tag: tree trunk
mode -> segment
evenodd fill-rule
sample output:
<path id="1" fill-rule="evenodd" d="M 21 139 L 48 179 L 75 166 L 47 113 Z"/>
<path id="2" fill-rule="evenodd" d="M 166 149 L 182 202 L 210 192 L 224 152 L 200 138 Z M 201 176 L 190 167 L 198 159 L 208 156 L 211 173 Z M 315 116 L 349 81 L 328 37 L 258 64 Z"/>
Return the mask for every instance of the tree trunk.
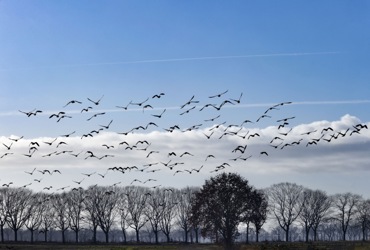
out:
<path id="1" fill-rule="evenodd" d="M 285 237 L 285 241 L 288 242 L 289 242 L 289 226 L 287 226 L 285 232 L 286 233 Z"/>
<path id="2" fill-rule="evenodd" d="M 106 243 L 109 243 L 109 232 L 108 229 L 105 233 L 104 231 L 105 235 Z"/>
<path id="3" fill-rule="evenodd" d="M 362 241 L 366 241 L 366 230 L 365 226 L 363 226 L 362 233 Z"/>
<path id="4" fill-rule="evenodd" d="M 33 234 L 34 230 L 32 227 L 30 230 L 29 228 L 30 233 L 30 237 L 31 241 L 30 241 L 32 245 L 34 242 L 34 232 Z"/>
<path id="5" fill-rule="evenodd" d="M 249 223 L 247 223 L 246 234 L 246 244 L 249 244 Z"/>
<path id="6" fill-rule="evenodd" d="M 317 241 L 317 227 L 313 227 L 314 237 L 314 241 Z"/>
<path id="7" fill-rule="evenodd" d="M 187 245 L 188 241 L 188 229 L 187 225 L 185 225 L 184 230 L 185 235 L 185 239 L 184 240 Z"/>
<path id="8" fill-rule="evenodd" d="M 97 234 L 97 226 L 94 225 L 93 228 L 93 243 L 95 244 L 97 241 L 97 236 L 96 238 Z"/>
<path id="9" fill-rule="evenodd" d="M 18 230 L 19 229 L 14 229 L 14 241 L 17 242 L 18 240 L 17 234 Z"/>
<path id="10" fill-rule="evenodd" d="M 195 232 L 195 239 L 197 245 L 199 242 L 199 237 L 198 233 L 199 229 L 197 226 L 194 230 Z"/>
<path id="11" fill-rule="evenodd" d="M 135 229 L 136 233 L 136 241 L 139 242 L 140 242 L 139 233 L 139 229 Z"/>
<path id="12" fill-rule="evenodd" d="M 309 232 L 310 228 L 308 226 L 306 221 L 305 224 L 305 238 L 306 244 L 308 242 L 309 238 Z"/>
<path id="13" fill-rule="evenodd" d="M 167 233 L 169 234 L 165 233 L 167 241 L 167 243 L 170 243 L 170 237 L 169 233 Z"/>
<path id="14" fill-rule="evenodd" d="M 65 244 L 65 229 L 60 230 L 63 232 L 61 232 L 62 234 L 62 243 Z"/>
<path id="15" fill-rule="evenodd" d="M 4 243 L 4 224 L 2 224 L 0 225 L 1 235 L 1 242 Z"/>
<path id="16" fill-rule="evenodd" d="M 158 237 L 158 230 L 155 230 L 153 231 L 155 235 L 155 244 L 159 244 Z"/>
<path id="17" fill-rule="evenodd" d="M 79 230 L 76 230 L 75 233 L 75 242 L 78 243 L 79 241 Z"/>
<path id="18" fill-rule="evenodd" d="M 126 232 L 124 228 L 122 228 L 123 239 L 124 239 L 123 243 L 126 244 L 127 242 Z M 96 238 L 96 235 L 95 236 Z"/>
<path id="19" fill-rule="evenodd" d="M 44 241 L 47 242 L 47 234 L 48 230 L 45 230 L 44 235 Z"/>

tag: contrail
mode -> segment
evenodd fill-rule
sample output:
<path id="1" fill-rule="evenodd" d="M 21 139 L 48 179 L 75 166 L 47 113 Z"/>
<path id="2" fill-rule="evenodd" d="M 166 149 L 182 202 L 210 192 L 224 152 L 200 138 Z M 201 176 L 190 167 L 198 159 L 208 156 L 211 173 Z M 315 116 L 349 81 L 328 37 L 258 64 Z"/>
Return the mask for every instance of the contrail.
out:
<path id="1" fill-rule="evenodd" d="M 341 101 L 292 101 L 292 103 L 287 105 L 343 105 L 370 104 L 370 100 L 343 100 Z M 251 103 L 249 104 L 226 105 L 222 108 L 249 108 L 266 107 L 270 107 L 279 103 Z M 89 113 L 93 114 L 103 112 L 109 113 L 122 112 L 143 112 L 143 111 L 143 108 L 130 108 L 126 110 L 120 109 L 102 109 L 90 110 Z M 169 110 L 181 110 L 180 106 L 169 106 L 167 107 L 156 107 L 152 109 L 145 111 L 144 112 L 148 112 L 151 110 L 155 111 L 159 111 L 164 109 Z M 18 111 L 10 111 L 6 112 L 0 112 L 0 116 L 23 116 L 25 115 Z M 56 110 L 46 110 L 41 113 L 37 116 L 41 116 L 49 115 L 60 112 Z M 66 114 L 80 114 L 82 110 L 65 110 Z M 202 108 L 204 105 L 197 105 L 196 108 Z"/>
<path id="2" fill-rule="evenodd" d="M 303 56 L 326 55 L 340 54 L 344 52 L 333 51 L 335 52 L 307 52 L 285 53 L 259 54 L 243 55 L 218 56 L 200 57 L 171 58 L 167 59 L 159 59 L 137 60 L 127 61 L 107 62 L 97 63 L 75 64 L 64 64 L 52 66 L 23 67 L 18 68 L 0 69 L 0 71 L 25 70 L 32 69 L 62 68 L 72 67 L 93 66 L 116 65 L 125 64 L 135 64 L 158 63 L 174 62 L 189 61 L 211 60 L 234 59 L 250 58 L 267 57 L 290 57 Z"/>

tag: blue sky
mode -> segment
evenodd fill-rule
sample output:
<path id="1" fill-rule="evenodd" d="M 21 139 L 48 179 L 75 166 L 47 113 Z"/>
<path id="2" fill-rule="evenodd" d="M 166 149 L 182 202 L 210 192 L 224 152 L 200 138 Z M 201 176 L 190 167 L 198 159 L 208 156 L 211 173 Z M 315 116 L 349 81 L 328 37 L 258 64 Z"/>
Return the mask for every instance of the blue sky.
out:
<path id="1" fill-rule="evenodd" d="M 87 131 L 114 120 L 110 133 L 122 132 L 150 121 L 151 115 L 167 109 L 159 131 L 176 123 L 185 128 L 220 113 L 219 122 L 225 121 L 229 124 L 247 119 L 255 120 L 269 107 L 277 103 L 289 101 L 294 102 L 275 111 L 272 118 L 253 126 L 260 131 L 276 125 L 276 120 L 290 116 L 296 116 L 289 124 L 295 132 L 302 126 L 321 129 L 324 121 L 331 123 L 342 122 L 338 129 L 345 130 L 344 124 L 369 123 L 369 46 L 370 10 L 368 1 L 128 1 L 0 1 L 0 142 L 9 145 L 9 137 L 24 135 L 26 140 L 41 141 L 74 131 L 77 139 Z M 351 191 L 360 193 L 367 181 L 344 185 L 344 180 L 362 178 L 369 175 L 366 165 L 367 156 L 361 153 L 369 149 L 369 134 L 364 130 L 360 136 L 343 141 L 342 148 L 323 146 L 326 154 L 311 163 L 311 171 L 304 171 L 291 167 L 273 174 L 262 170 L 268 160 L 254 162 L 256 169 L 247 172 L 239 171 L 259 187 L 265 187 L 279 181 L 290 181 L 334 192 Z M 181 106 L 193 96 L 203 105 L 211 101 L 208 97 L 229 90 L 223 97 L 236 99 L 243 93 L 240 105 L 229 105 L 217 113 L 210 111 L 206 114 L 194 110 L 186 116 L 179 116 Z M 12 169 L 0 182 L 14 181 L 19 184 L 27 182 L 26 178 L 17 180 L 15 175 L 40 163 L 37 159 L 21 160 L 15 157 L 0 161 L 1 167 Z M 329 164 L 336 155 L 343 154 L 345 148 L 348 156 L 363 160 L 355 172 L 341 164 L 336 172 L 316 169 L 320 161 Z M 94 110 L 108 113 L 92 123 L 85 122 L 87 116 L 79 115 L 80 108 L 93 104 L 86 98 L 97 100 L 103 95 L 102 102 Z M 115 106 L 126 106 L 130 101 L 139 102 L 161 92 L 166 94 L 160 99 L 150 100 L 154 110 L 142 110 L 136 107 L 125 113 Z M 312 153 L 308 147 L 303 146 L 299 148 L 303 153 L 282 154 L 275 156 L 288 166 L 288 160 L 300 161 L 291 154 L 302 155 L 301 161 L 306 161 Z M 74 118 L 59 124 L 48 119 L 48 115 L 62 110 L 71 112 Z M 208 172 L 183 182 L 182 185 L 201 185 L 204 179 L 212 175 Z M 47 162 L 67 169 L 74 164 L 67 159 Z M 43 110 L 43 114 L 29 118 L 18 111 L 30 111 L 35 108 Z M 62 107 L 72 99 L 83 101 L 83 105 Z M 147 135 L 162 146 L 161 135 Z M 181 182 L 173 176 L 174 182 L 163 181 L 163 185 L 176 185 Z M 200 129 L 205 133 L 213 124 L 204 124 Z M 167 139 L 169 144 L 177 142 L 181 145 L 180 138 Z M 88 167 L 93 171 L 101 167 L 95 163 Z M 28 144 L 18 148 L 20 156 Z M 65 182 L 71 181 L 66 169 Z M 105 166 L 118 163 L 111 159 Z M 336 178 L 325 179 L 335 173 Z M 134 177 L 127 177 L 128 183 Z"/>

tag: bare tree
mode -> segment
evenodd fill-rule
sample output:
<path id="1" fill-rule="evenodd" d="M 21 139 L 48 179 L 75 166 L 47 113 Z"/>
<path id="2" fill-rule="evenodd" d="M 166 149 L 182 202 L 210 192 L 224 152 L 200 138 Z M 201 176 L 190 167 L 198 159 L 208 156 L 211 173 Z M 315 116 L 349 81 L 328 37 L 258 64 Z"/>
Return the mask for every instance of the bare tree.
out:
<path id="1" fill-rule="evenodd" d="M 293 183 L 286 183 L 273 184 L 268 190 L 268 194 L 270 209 L 274 215 L 280 227 L 284 230 L 285 234 L 285 240 L 289 242 L 289 230 L 294 221 L 297 219 L 301 212 L 302 208 L 302 198 L 304 187 Z"/>
<path id="2" fill-rule="evenodd" d="M 180 190 L 176 190 L 175 192 L 177 204 L 177 223 L 184 231 L 184 239 L 185 243 L 188 243 L 188 236 L 189 232 L 191 229 L 191 223 L 190 219 L 192 210 L 192 201 L 195 197 L 195 194 L 198 189 L 189 187 L 187 187 Z"/>
<path id="3" fill-rule="evenodd" d="M 367 236 L 370 223 L 370 200 L 368 199 L 366 200 L 361 200 L 357 206 L 358 216 L 357 218 L 359 223 L 361 226 L 362 236 L 362 240 L 365 241 L 367 240 Z"/>
<path id="4" fill-rule="evenodd" d="M 169 242 L 171 241 L 170 234 L 172 229 L 173 223 L 174 218 L 176 214 L 176 206 L 177 204 L 176 197 L 173 192 L 169 191 L 163 191 L 161 197 L 161 206 L 163 210 L 163 214 L 162 219 L 160 223 L 161 230 L 165 235 L 168 243 Z"/>
<path id="5" fill-rule="evenodd" d="M 82 213 L 84 209 L 84 205 L 85 193 L 83 189 L 81 188 L 77 188 L 79 189 L 74 189 L 68 193 L 68 197 L 67 201 L 68 205 L 68 214 L 70 221 L 70 227 L 75 233 L 75 243 L 79 242 L 79 234 L 81 223 L 82 217 Z"/>
<path id="6" fill-rule="evenodd" d="M 155 243 L 157 244 L 159 243 L 158 238 L 158 234 L 160 231 L 160 221 L 162 220 L 163 212 L 163 207 L 161 203 L 162 201 L 161 197 L 161 193 L 164 192 L 162 189 L 157 189 L 151 192 L 147 192 L 147 197 L 148 195 L 146 202 L 147 205 L 144 211 L 147 218 L 154 234 L 155 239 Z"/>
<path id="7" fill-rule="evenodd" d="M 0 190 L 0 226 L 1 242 L 4 243 L 4 226 L 6 225 L 8 214 L 6 210 L 6 206 L 5 201 L 8 199 L 6 198 L 7 194 L 6 189 L 2 188 Z"/>
<path id="8" fill-rule="evenodd" d="M 7 223 L 9 227 L 13 230 L 14 234 L 14 241 L 18 241 L 18 236 L 17 234 L 19 229 L 22 228 L 29 217 L 32 210 L 32 205 L 31 201 L 32 197 L 32 193 L 30 189 L 12 188 L 7 188 L 6 192 L 5 203 L 4 203 L 7 216 Z"/>
<path id="9" fill-rule="evenodd" d="M 316 191 L 312 191 L 312 199 L 309 201 L 313 204 L 309 206 L 313 209 L 312 213 L 313 217 L 312 229 L 314 234 L 314 241 L 318 240 L 317 239 L 317 234 L 319 226 L 323 221 L 329 218 L 331 212 L 332 204 L 332 200 L 330 196 L 329 196 L 324 192 L 320 190 L 314 190 Z"/>
<path id="10" fill-rule="evenodd" d="M 44 234 L 44 241 L 47 242 L 48 233 L 50 230 L 54 222 L 54 211 L 51 200 L 51 195 L 45 193 L 41 193 L 41 204 L 44 208 L 44 210 L 41 217 L 41 224 L 40 228 L 41 230 L 39 232 Z"/>
<path id="11" fill-rule="evenodd" d="M 119 191 L 116 191 L 120 194 L 118 197 L 118 203 L 116 209 L 118 211 L 120 226 L 123 236 L 123 241 L 125 245 L 127 242 L 127 233 L 126 231 L 129 227 L 128 223 L 130 214 L 128 210 L 128 200 L 126 195 L 125 194 L 125 187 L 121 188 L 119 188 Z"/>
<path id="12" fill-rule="evenodd" d="M 256 236 L 256 242 L 260 241 L 259 240 L 259 233 L 267 219 L 268 209 L 268 199 L 264 191 L 260 190 L 254 190 L 251 195 L 250 203 L 246 209 L 247 211 L 249 206 L 250 207 L 251 213 L 249 217 L 250 222 L 254 224 Z"/>
<path id="13" fill-rule="evenodd" d="M 126 191 L 128 192 L 124 195 L 126 195 L 128 204 L 127 209 L 130 216 L 129 223 L 130 227 L 134 229 L 136 234 L 136 241 L 140 243 L 140 237 L 139 233 L 141 228 L 146 224 L 147 220 L 144 211 L 146 204 L 147 196 L 146 194 L 148 190 L 147 188 L 136 186 L 129 186 Z"/>
<path id="14" fill-rule="evenodd" d="M 360 196 L 356 194 L 349 193 L 346 193 L 342 194 L 336 194 L 334 197 L 334 203 L 333 203 L 336 209 L 336 211 L 335 218 L 339 221 L 341 225 L 342 235 L 342 240 L 346 241 L 346 235 L 349 224 L 356 213 L 356 209 L 357 203 L 358 205 L 361 200 L 361 196 Z"/>
<path id="15" fill-rule="evenodd" d="M 84 207 L 88 217 L 87 220 L 90 225 L 91 228 L 93 233 L 93 242 L 96 243 L 97 241 L 97 229 L 99 224 L 97 212 L 97 204 L 99 199 L 98 198 L 97 191 L 98 187 L 96 186 L 91 186 L 85 191 L 86 195 L 85 195 L 83 203 L 84 203 Z"/>
<path id="16" fill-rule="evenodd" d="M 31 239 L 31 243 L 35 242 L 34 241 L 34 232 L 39 229 L 40 226 L 42 222 L 42 218 L 43 214 L 45 211 L 45 207 L 43 204 L 43 199 L 44 199 L 41 193 L 37 193 L 32 195 L 32 198 L 33 208 L 25 224 L 25 227 L 30 231 Z"/>
<path id="17" fill-rule="evenodd" d="M 116 212 L 115 207 L 117 203 L 117 194 L 114 187 L 98 187 L 97 190 L 97 201 L 96 205 L 97 209 L 97 217 L 99 225 L 103 232 L 104 232 L 105 236 L 106 243 L 110 242 L 109 241 L 109 233 L 112 226 L 114 222 L 114 220 L 116 216 Z"/>
<path id="18" fill-rule="evenodd" d="M 60 194 L 56 194 L 52 196 L 51 204 L 55 213 L 54 215 L 55 219 L 55 223 L 56 227 L 60 229 L 62 236 L 62 243 L 65 243 L 65 233 L 68 229 L 70 224 L 70 218 L 68 215 L 68 195 L 64 192 Z"/>

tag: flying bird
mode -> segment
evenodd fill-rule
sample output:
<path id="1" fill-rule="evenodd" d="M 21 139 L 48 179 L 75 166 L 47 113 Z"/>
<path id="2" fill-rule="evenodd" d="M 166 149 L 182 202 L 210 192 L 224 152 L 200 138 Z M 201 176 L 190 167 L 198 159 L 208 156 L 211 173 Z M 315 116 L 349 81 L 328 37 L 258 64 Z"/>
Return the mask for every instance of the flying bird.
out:
<path id="1" fill-rule="evenodd" d="M 163 93 L 153 95 L 152 98 L 152 99 L 157 98 L 162 98 L 160 97 L 166 95 L 162 92 Z"/>
<path id="2" fill-rule="evenodd" d="M 135 103 L 132 102 L 131 104 L 134 105 L 141 106 L 146 102 L 149 100 L 149 96 L 147 99 L 141 102 Z"/>
<path id="3" fill-rule="evenodd" d="M 157 115 L 152 114 L 152 116 L 159 118 L 163 117 L 162 116 L 166 111 L 166 109 L 164 109 L 161 114 Z"/>
<path id="4" fill-rule="evenodd" d="M 99 100 L 95 101 L 90 99 L 91 98 L 87 98 L 89 101 L 96 105 L 100 105 L 99 104 L 101 100 L 104 96 L 103 94 L 102 96 Z"/>
<path id="5" fill-rule="evenodd" d="M 223 92 L 222 93 L 210 96 L 209 97 L 209 98 L 213 98 L 220 97 L 228 92 L 228 90 L 227 90 Z"/>
<path id="6" fill-rule="evenodd" d="M 72 100 L 70 101 L 65 105 L 63 106 L 64 108 L 70 104 L 76 104 L 74 103 L 81 104 L 83 103 L 77 100 Z"/>
<path id="7" fill-rule="evenodd" d="M 98 116 L 103 115 L 106 113 L 104 112 L 99 112 L 101 113 L 96 113 L 86 120 L 89 121 L 93 118 Z"/>
<path id="8" fill-rule="evenodd" d="M 242 93 L 241 93 L 238 99 L 230 99 L 230 100 L 235 102 L 236 103 L 240 104 L 242 95 L 244 94 Z"/>

